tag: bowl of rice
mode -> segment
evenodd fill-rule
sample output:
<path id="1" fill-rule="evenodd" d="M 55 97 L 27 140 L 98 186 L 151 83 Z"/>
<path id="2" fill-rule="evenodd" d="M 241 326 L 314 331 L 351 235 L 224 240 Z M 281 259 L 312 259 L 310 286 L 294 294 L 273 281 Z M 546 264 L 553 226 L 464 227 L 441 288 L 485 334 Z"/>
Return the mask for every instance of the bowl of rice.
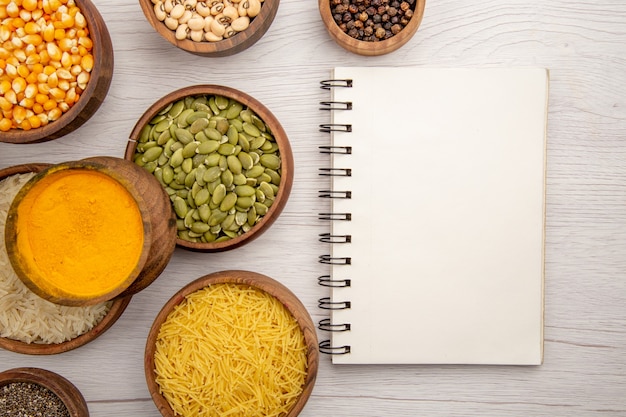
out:
<path id="1" fill-rule="evenodd" d="M 145 355 L 145 371 L 148 387 L 155 405 L 164 417 L 205 415 L 243 417 L 252 415 L 294 417 L 301 412 L 312 392 L 317 373 L 319 357 L 315 327 L 305 307 L 288 288 L 268 276 L 249 271 L 234 270 L 213 273 L 197 279 L 181 289 L 165 304 L 155 319 L 148 336 Z"/>
<path id="2" fill-rule="evenodd" d="M 14 352 L 35 355 L 55 354 L 72 350 L 93 340 L 112 326 L 122 314 L 131 300 L 131 296 L 84 307 L 63 306 L 45 300 L 29 290 L 18 277 L 12 267 L 7 252 L 4 239 L 0 239 L 0 347 Z M 14 166 L 0 169 L 0 237 L 4 237 L 5 224 L 8 210 L 14 197 L 22 187 L 31 177 L 49 167 L 49 164 L 35 163 Z"/>

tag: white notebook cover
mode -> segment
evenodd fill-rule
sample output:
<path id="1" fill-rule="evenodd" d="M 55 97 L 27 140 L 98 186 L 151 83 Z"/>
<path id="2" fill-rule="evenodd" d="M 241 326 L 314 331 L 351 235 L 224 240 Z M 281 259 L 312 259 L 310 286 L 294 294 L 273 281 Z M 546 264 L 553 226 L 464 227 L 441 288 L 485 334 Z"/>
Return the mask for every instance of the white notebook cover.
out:
<path id="1" fill-rule="evenodd" d="M 352 243 L 331 244 L 332 257 L 351 257 L 351 265 L 332 265 L 333 279 L 351 279 L 351 287 L 331 289 L 332 301 L 350 301 L 351 308 L 331 311 L 332 323 L 350 323 L 350 330 L 330 333 L 332 346 L 351 346 L 348 354 L 331 356 L 334 364 L 498 364 L 537 365 L 543 362 L 543 321 L 546 122 L 549 78 L 547 69 L 484 69 L 344 67 L 334 69 L 332 79 L 352 79 L 352 88 L 331 88 L 331 100 L 352 102 L 352 109 L 331 111 L 331 123 L 352 125 L 352 132 L 332 132 L 332 146 L 352 146 L 351 155 L 332 155 L 333 168 L 351 168 L 351 177 L 332 177 L 332 190 L 351 190 L 352 199 L 332 199 L 332 212 L 351 212 L 351 221 L 332 221 L 332 234 L 351 234 Z"/>

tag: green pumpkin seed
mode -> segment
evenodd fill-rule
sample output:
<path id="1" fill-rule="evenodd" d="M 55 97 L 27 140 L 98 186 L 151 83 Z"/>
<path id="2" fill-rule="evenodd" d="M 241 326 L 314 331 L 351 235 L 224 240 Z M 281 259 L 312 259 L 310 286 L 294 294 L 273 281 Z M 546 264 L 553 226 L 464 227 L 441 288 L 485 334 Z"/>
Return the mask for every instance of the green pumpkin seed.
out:
<path id="1" fill-rule="evenodd" d="M 173 202 L 174 211 L 179 218 L 184 219 L 186 216 L 188 212 L 188 207 L 184 199 L 178 196 L 176 196 Z"/>
<path id="2" fill-rule="evenodd" d="M 195 120 L 194 120 L 190 127 L 189 128 L 189 132 L 194 135 L 195 135 L 200 132 L 201 132 L 208 126 L 209 122 L 207 118 L 199 118 Z"/>
<path id="3" fill-rule="evenodd" d="M 181 165 L 185 159 L 182 154 L 182 148 L 179 148 L 173 153 L 171 158 L 170 159 L 170 166 L 174 167 L 175 168 Z"/>
<path id="4" fill-rule="evenodd" d="M 223 110 L 227 108 L 229 106 L 229 102 L 230 102 L 228 98 L 221 96 L 215 96 L 215 103 L 217 107 L 219 110 Z"/>
<path id="5" fill-rule="evenodd" d="M 268 210 L 268 206 L 264 203 L 256 202 L 253 205 L 258 215 L 262 216 L 266 214 Z"/>
<path id="6" fill-rule="evenodd" d="M 185 145 L 190 143 L 194 141 L 194 137 L 188 130 L 181 128 L 179 128 L 175 130 L 175 135 L 177 140 Z"/>
<path id="7" fill-rule="evenodd" d="M 221 204 L 224 199 L 225 199 L 227 192 L 226 186 L 223 184 L 219 184 L 214 190 L 211 198 L 211 202 L 216 205 L 217 205 Z M 208 202 L 208 200 L 204 203 Z"/>
<path id="8" fill-rule="evenodd" d="M 249 197 L 255 194 L 255 190 L 253 187 L 246 185 L 239 185 L 235 187 L 235 193 L 240 197 Z"/>
<path id="9" fill-rule="evenodd" d="M 232 192 L 226 195 L 220 204 L 219 209 L 223 212 L 227 212 L 235 206 L 238 202 L 238 198 L 236 194 Z"/>
<path id="10" fill-rule="evenodd" d="M 280 167 L 281 163 L 280 157 L 274 154 L 264 154 L 260 156 L 260 164 L 267 168 L 268 168 L 275 171 L 276 170 Z"/>
<path id="11" fill-rule="evenodd" d="M 242 170 L 242 164 L 238 157 L 234 155 L 231 155 L 227 156 L 227 162 L 229 170 L 234 174 L 241 174 Z"/>
<path id="12" fill-rule="evenodd" d="M 253 137 L 259 137 L 261 134 L 261 132 L 255 124 L 247 122 L 243 122 L 243 131 L 247 134 Z"/>
<path id="13" fill-rule="evenodd" d="M 226 186 L 224 187 L 230 188 L 233 184 L 234 180 L 234 176 L 232 172 L 230 170 L 226 170 L 221 173 L 221 182 Z"/>
<path id="14" fill-rule="evenodd" d="M 207 141 L 200 143 L 197 147 L 196 151 L 197 153 L 207 155 L 214 152 L 219 148 L 220 144 L 218 141 L 212 140 L 207 140 Z"/>
<path id="15" fill-rule="evenodd" d="M 215 129 L 223 135 L 227 133 L 230 126 L 230 124 L 227 119 L 221 118 L 217 120 Z"/>
<path id="16" fill-rule="evenodd" d="M 163 151 L 163 148 L 158 146 L 154 146 L 146 150 L 143 155 L 143 161 L 146 162 L 151 162 L 157 160 L 161 155 Z"/>

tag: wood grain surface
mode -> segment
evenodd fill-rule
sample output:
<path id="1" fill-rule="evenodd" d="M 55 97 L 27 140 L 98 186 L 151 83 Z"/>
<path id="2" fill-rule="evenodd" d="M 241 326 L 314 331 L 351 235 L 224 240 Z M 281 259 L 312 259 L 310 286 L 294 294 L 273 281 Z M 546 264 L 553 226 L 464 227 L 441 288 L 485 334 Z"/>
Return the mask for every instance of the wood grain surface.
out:
<path id="1" fill-rule="evenodd" d="M 0 370 L 21 366 L 38 366 L 58 372 L 72 381 L 84 393 L 92 417 L 160 416 L 145 385 L 143 357 L 148 330 L 160 308 L 180 287 L 208 273 L 228 269 L 246 269 L 265 274 L 287 285 L 302 301 L 316 322 L 326 316 L 317 306 L 317 300 L 329 293 L 317 284 L 317 277 L 329 272 L 317 259 L 329 248 L 316 240 L 329 226 L 317 219 L 317 213 L 329 209 L 317 191 L 328 188 L 327 178 L 318 176 L 318 168 L 328 164 L 329 157 L 318 153 L 318 146 L 330 144 L 328 136 L 318 131 L 318 124 L 330 122 L 328 112 L 318 111 L 320 101 L 329 99 L 328 92 L 319 88 L 319 80 L 327 79 L 334 65 L 462 67 L 539 66 L 549 68 L 551 77 L 548 123 L 545 314 L 545 363 L 540 367 L 470 366 L 332 366 L 329 358 L 322 355 L 315 388 L 301 416 L 448 416 L 626 416 L 626 1 L 554 0 L 429 1 L 421 25 L 411 40 L 395 52 L 375 57 L 358 56 L 340 47 L 327 34 L 315 1 L 283 0 L 271 28 L 257 43 L 236 55 L 219 58 L 196 57 L 169 44 L 147 23 L 138 2 L 94 0 L 108 26 L 115 53 L 115 69 L 109 93 L 96 114 L 77 130 L 55 141 L 28 145 L 0 143 L 0 168 L 27 162 L 58 162 L 98 155 L 123 156 L 128 137 L 137 120 L 154 101 L 177 88 L 204 83 L 227 85 L 245 92 L 262 102 L 280 121 L 289 136 L 294 156 L 295 175 L 291 196 L 280 217 L 267 232 L 250 244 L 229 252 L 206 254 L 177 249 L 164 272 L 150 287 L 135 296 L 120 319 L 106 333 L 89 344 L 59 355 L 36 357 L 0 350 Z M 371 103 L 373 118 L 377 107 L 394 103 Z M 320 341 L 328 336 L 320 331 Z"/>

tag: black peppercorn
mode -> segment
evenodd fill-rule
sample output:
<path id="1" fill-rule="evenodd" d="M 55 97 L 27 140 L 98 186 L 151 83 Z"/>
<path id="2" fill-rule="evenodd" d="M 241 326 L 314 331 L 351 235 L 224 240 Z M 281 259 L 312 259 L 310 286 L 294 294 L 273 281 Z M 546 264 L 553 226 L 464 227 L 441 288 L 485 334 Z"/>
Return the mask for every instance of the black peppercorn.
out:
<path id="1" fill-rule="evenodd" d="M 356 39 L 367 41 L 378 41 L 387 39 L 399 33 L 409 22 L 414 13 L 415 0 L 329 0 L 331 7 L 331 13 L 335 21 L 343 32 Z"/>

